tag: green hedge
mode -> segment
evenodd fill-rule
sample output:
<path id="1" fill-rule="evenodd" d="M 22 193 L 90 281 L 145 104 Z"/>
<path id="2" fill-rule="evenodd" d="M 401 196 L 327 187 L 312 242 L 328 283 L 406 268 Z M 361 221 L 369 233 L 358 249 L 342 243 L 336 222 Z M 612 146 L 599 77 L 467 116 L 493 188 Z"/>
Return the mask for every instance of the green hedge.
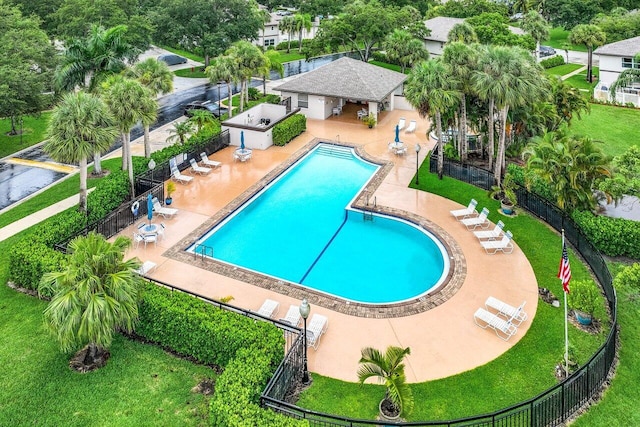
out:
<path id="1" fill-rule="evenodd" d="M 284 339 L 282 331 L 269 323 L 254 320 L 232 312 L 222 310 L 186 294 L 147 284 L 139 311 L 140 318 L 136 333 L 148 340 L 169 348 L 178 353 L 192 357 L 200 362 L 225 367 L 224 371 L 216 381 L 215 393 L 210 405 L 211 426 L 308 426 L 307 421 L 298 421 L 259 407 L 259 397 L 284 355 Z"/>
<path id="2" fill-rule="evenodd" d="M 540 65 L 545 69 L 547 69 L 551 68 L 565 64 L 565 62 L 564 58 L 560 55 L 557 55 L 550 58 L 540 61 Z"/>
<path id="3" fill-rule="evenodd" d="M 609 256 L 624 256 L 640 260 L 640 229 L 637 221 L 629 220 L 621 218 L 613 218 L 600 215 L 596 215 L 587 211 L 574 211 L 572 217 L 577 224 L 590 241 L 603 253 Z"/>
<path id="4" fill-rule="evenodd" d="M 279 123 L 273 128 L 273 144 L 277 146 L 283 146 L 292 140 L 306 130 L 306 116 L 302 114 L 294 114 L 294 115 Z"/>

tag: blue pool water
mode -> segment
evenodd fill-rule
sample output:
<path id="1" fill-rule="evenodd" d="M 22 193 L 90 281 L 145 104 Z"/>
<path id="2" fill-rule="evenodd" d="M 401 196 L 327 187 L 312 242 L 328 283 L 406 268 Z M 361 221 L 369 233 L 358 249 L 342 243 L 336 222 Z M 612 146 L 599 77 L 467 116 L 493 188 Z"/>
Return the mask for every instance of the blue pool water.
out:
<path id="1" fill-rule="evenodd" d="M 200 244 L 213 248 L 215 259 L 302 285 L 352 301 L 377 304 L 397 302 L 417 297 L 440 284 L 448 271 L 448 259 L 442 245 L 428 233 L 406 222 L 376 215 L 372 221 L 364 221 L 362 212 L 348 208 L 355 196 L 379 168 L 359 158 L 349 149 L 337 148 L 321 144 L 317 148 L 303 158 L 226 220 L 199 239 L 188 251 L 193 251 Z"/>

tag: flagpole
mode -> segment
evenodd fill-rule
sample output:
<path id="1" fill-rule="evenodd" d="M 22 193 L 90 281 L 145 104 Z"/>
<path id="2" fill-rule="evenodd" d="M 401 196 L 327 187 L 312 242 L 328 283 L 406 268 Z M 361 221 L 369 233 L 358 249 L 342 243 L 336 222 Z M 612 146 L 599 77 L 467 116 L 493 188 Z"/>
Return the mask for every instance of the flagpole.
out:
<path id="1" fill-rule="evenodd" d="M 563 284 L 564 304 L 564 322 L 565 344 L 565 374 L 568 379 L 569 374 L 568 363 L 568 356 L 569 358 L 568 351 L 569 346 L 568 335 L 568 312 L 567 297 L 567 293 L 565 290 Z M 565 244 L 564 228 L 562 229 L 562 246 L 564 250 Z"/>

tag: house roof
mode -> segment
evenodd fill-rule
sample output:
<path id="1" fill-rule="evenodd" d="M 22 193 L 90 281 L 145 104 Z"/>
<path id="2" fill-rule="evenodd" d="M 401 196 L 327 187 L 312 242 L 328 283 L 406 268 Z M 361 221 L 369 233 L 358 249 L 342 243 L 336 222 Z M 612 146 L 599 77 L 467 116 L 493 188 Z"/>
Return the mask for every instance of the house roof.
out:
<path id="1" fill-rule="evenodd" d="M 425 26 L 431 31 L 431 34 L 425 37 L 425 40 L 429 40 L 443 42 L 448 42 L 448 35 L 455 25 L 465 21 L 465 19 L 460 18 L 444 17 L 438 16 L 440 17 L 435 17 L 428 20 L 424 21 Z M 514 34 L 521 35 L 526 34 L 523 30 L 517 27 L 509 26 L 509 28 Z"/>
<path id="2" fill-rule="evenodd" d="M 632 57 L 640 52 L 640 36 L 604 45 L 597 48 L 593 53 L 600 55 L 604 55 L 626 57 Z"/>
<path id="3" fill-rule="evenodd" d="M 347 57 L 343 57 L 339 59 L 310 72 L 301 75 L 297 78 L 276 87 L 273 89 L 281 92 L 304 93 L 316 95 L 355 99 L 359 100 L 380 102 L 404 82 L 407 77 L 405 74 L 390 70 Z"/>

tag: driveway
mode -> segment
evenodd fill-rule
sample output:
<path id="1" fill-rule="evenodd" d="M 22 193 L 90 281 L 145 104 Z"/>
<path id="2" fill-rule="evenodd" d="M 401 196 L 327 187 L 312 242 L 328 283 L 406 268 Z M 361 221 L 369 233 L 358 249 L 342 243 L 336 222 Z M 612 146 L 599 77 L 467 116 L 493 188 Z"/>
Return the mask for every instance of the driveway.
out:
<path id="1" fill-rule="evenodd" d="M 208 82 L 208 79 L 204 78 L 187 78 L 175 76 L 173 83 L 174 87 L 172 93 L 178 92 L 202 85 Z M 151 48 L 146 51 L 139 56 L 139 61 L 142 61 L 148 58 L 157 58 L 159 55 L 172 52 L 166 50 L 152 45 Z M 168 67 L 172 72 L 181 69 L 195 67 L 204 65 L 205 64 L 187 58 L 187 63 L 170 66 Z"/>

